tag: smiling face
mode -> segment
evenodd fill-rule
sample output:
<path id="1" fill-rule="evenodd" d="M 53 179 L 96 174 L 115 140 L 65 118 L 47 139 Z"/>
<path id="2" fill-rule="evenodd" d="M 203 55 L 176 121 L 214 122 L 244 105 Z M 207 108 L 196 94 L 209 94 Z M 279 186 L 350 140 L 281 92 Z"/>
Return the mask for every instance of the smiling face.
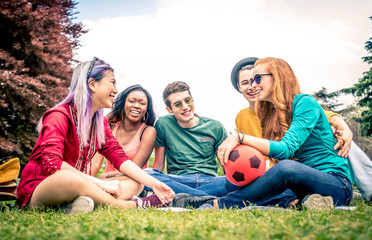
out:
<path id="1" fill-rule="evenodd" d="M 272 94 L 274 82 L 273 76 L 271 75 L 266 75 L 261 77 L 260 85 L 255 83 L 257 82 L 253 82 L 252 87 L 254 87 L 258 90 L 257 99 L 260 101 L 267 101 L 272 102 Z M 254 71 L 254 75 L 259 74 L 268 74 L 268 65 L 266 64 L 259 64 L 255 66 Z"/>
<path id="2" fill-rule="evenodd" d="M 257 96 L 259 92 L 259 90 L 257 90 L 257 85 L 251 86 L 250 83 L 250 79 L 253 78 L 253 69 L 249 69 L 251 70 L 244 70 L 240 71 L 238 79 L 238 87 L 241 92 L 243 95 L 248 101 L 250 105 L 251 109 L 255 110 L 254 109 L 255 103 L 257 99 Z"/>
<path id="3" fill-rule="evenodd" d="M 181 127 L 187 128 L 195 126 L 197 124 L 197 120 L 195 119 L 194 112 L 194 104 L 190 95 L 188 91 L 182 91 L 184 92 L 179 92 L 173 93 L 168 96 L 168 99 L 170 103 L 171 108 L 167 107 L 167 111 L 171 114 L 175 114 L 174 115 Z M 177 108 L 176 105 L 180 105 L 180 108 Z"/>
<path id="4" fill-rule="evenodd" d="M 111 108 L 114 101 L 115 96 L 118 92 L 116 88 L 116 80 L 113 72 L 111 71 L 106 71 L 104 74 L 103 78 L 99 81 L 95 81 L 93 78 L 89 79 L 89 87 L 91 91 L 92 103 L 92 112 L 95 113 L 98 109 L 103 108 Z"/>
<path id="5" fill-rule="evenodd" d="M 135 90 L 135 91 L 130 92 L 127 97 L 126 100 L 124 108 L 125 115 L 124 118 L 127 118 L 129 121 L 134 122 L 140 122 L 147 111 L 147 107 L 148 101 L 146 94 L 144 92 Z"/>

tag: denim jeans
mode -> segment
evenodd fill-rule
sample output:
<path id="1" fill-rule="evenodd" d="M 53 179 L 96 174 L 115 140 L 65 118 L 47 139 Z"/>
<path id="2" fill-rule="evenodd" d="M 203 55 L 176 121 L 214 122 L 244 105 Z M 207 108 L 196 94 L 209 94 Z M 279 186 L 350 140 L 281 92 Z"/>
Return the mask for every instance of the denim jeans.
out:
<path id="1" fill-rule="evenodd" d="M 203 174 L 192 174 L 180 175 L 166 174 L 156 169 L 152 169 L 148 168 L 143 171 L 171 187 L 176 194 L 181 193 L 185 193 L 197 196 L 213 196 L 220 197 L 225 195 L 230 192 L 237 190 L 239 187 L 232 184 L 223 176 L 219 176 L 217 177 L 209 175 Z M 146 190 L 150 190 L 150 188 L 145 187 Z"/>
<path id="2" fill-rule="evenodd" d="M 256 204 L 272 199 L 281 194 L 289 189 L 301 200 L 307 195 L 317 193 L 324 196 L 331 196 L 336 206 L 349 204 L 352 197 L 352 186 L 349 180 L 341 174 L 337 173 L 326 173 L 307 166 L 296 161 L 288 160 L 282 160 L 267 171 L 266 173 L 256 180 L 248 185 L 226 195 L 219 199 L 219 208 L 226 208 L 235 207 L 242 208 L 251 203 Z"/>
<path id="3" fill-rule="evenodd" d="M 173 175 L 169 174 L 167 175 L 157 169 L 153 169 L 147 168 L 145 172 L 162 182 L 163 182 L 173 189 L 176 194 L 181 193 L 185 193 L 197 196 L 211 196 L 220 197 L 225 196 L 229 193 L 235 191 L 241 187 L 232 184 L 223 176 L 216 177 L 204 174 Z M 292 191 L 288 189 L 282 193 L 276 195 L 271 198 L 256 202 L 257 205 L 264 206 L 274 206 L 285 207 L 292 201 L 297 198 Z M 151 190 L 151 189 L 145 186 L 145 190 Z"/>

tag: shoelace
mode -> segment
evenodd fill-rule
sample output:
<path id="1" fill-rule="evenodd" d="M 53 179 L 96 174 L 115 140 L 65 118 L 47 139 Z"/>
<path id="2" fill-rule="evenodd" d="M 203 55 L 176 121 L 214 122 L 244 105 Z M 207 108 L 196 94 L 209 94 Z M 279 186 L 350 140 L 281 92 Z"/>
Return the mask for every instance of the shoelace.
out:
<path id="1" fill-rule="evenodd" d="M 188 199 L 188 204 L 195 208 L 198 208 L 199 207 L 208 201 L 210 199 L 203 199 L 195 197 L 191 197 L 193 198 Z"/>
<path id="2" fill-rule="evenodd" d="M 148 201 L 144 201 L 140 198 L 136 196 L 133 196 L 133 198 L 137 200 L 137 202 L 138 206 L 136 207 L 143 209 L 151 207 L 151 204 L 149 200 Z"/>
<path id="3" fill-rule="evenodd" d="M 150 201 L 144 201 L 143 204 L 143 208 L 147 208 L 151 207 L 151 205 Z"/>

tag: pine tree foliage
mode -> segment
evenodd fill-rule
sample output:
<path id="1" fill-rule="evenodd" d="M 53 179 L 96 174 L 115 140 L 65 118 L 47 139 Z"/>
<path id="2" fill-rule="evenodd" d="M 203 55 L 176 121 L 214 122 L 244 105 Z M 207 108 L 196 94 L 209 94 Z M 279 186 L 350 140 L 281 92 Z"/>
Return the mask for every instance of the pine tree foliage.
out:
<path id="1" fill-rule="evenodd" d="M 362 78 L 355 84 L 350 88 L 342 89 L 341 92 L 351 94 L 359 98 L 358 105 L 363 108 L 360 121 L 361 121 L 362 131 L 363 135 L 372 136 L 372 67 L 366 72 L 364 72 Z M 367 64 L 372 64 L 372 36 L 365 44 L 365 48 L 369 55 L 362 58 L 364 62 L 369 63 Z M 369 18 L 372 20 L 372 17 Z"/>
<path id="2" fill-rule="evenodd" d="M 72 72 L 71 65 L 74 61 L 73 52 L 79 45 L 79 37 L 86 32 L 81 23 L 73 22 L 75 2 L 71 0 L 2 0 L 0 4 L 0 120 L 0 156 L 15 155 L 19 157 L 24 164 L 27 160 L 37 139 L 36 124 L 45 111 L 63 99 L 67 94 Z"/>
<path id="3" fill-rule="evenodd" d="M 338 91 L 328 93 L 328 90 L 324 87 L 322 87 L 320 91 L 314 92 L 314 96 L 322 106 L 322 107 L 330 110 L 334 112 L 338 112 L 337 109 L 337 108 L 341 106 L 342 104 L 338 102 L 338 97 L 340 96 L 340 92 Z"/>

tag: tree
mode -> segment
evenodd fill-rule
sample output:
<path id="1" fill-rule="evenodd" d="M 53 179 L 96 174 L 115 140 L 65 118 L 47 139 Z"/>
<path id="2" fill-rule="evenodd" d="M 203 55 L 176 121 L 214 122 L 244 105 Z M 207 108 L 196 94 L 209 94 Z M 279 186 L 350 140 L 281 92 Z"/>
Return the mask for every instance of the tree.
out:
<path id="1" fill-rule="evenodd" d="M 322 106 L 322 107 L 326 107 L 328 109 L 332 111 L 337 112 L 339 112 L 335 110 L 343 104 L 339 103 L 337 98 L 339 97 L 340 93 L 339 91 L 328 93 L 327 89 L 324 87 L 322 87 L 322 89 L 316 92 L 314 92 L 314 95 L 313 95 Z"/>
<path id="2" fill-rule="evenodd" d="M 336 111 L 336 107 L 339 107 L 343 104 L 339 104 L 337 98 L 340 97 L 340 91 L 336 91 L 334 92 L 328 93 L 326 88 L 322 86 L 322 89 L 314 93 L 313 95 L 317 100 L 324 110 L 331 111 L 335 112 L 340 114 L 347 123 L 353 133 L 353 140 L 371 159 L 372 153 L 372 138 L 362 136 L 361 121 L 361 108 L 355 104 L 350 105 Z"/>
<path id="3" fill-rule="evenodd" d="M 72 73 L 71 63 L 75 62 L 73 58 L 73 50 L 80 46 L 78 38 L 85 32 L 81 23 L 74 23 L 73 20 L 75 3 L 71 0 L 2 0 L 0 6 L 0 113 L 0 156 L 12 155 L 19 156 L 23 165 L 27 160 L 37 139 L 36 125 L 43 113 L 66 96 Z"/>
<path id="4" fill-rule="evenodd" d="M 349 94 L 353 94 L 355 96 L 359 98 L 358 105 L 363 109 L 361 115 L 361 123 L 362 131 L 363 135 L 368 136 L 372 136 L 372 66 L 369 71 L 363 73 L 363 77 L 358 80 L 360 81 L 352 86 L 354 87 L 342 89 L 341 92 Z M 372 36 L 365 44 L 365 48 L 370 56 L 362 57 L 364 63 L 372 64 Z M 372 21 L 372 16 L 370 18 Z"/>

